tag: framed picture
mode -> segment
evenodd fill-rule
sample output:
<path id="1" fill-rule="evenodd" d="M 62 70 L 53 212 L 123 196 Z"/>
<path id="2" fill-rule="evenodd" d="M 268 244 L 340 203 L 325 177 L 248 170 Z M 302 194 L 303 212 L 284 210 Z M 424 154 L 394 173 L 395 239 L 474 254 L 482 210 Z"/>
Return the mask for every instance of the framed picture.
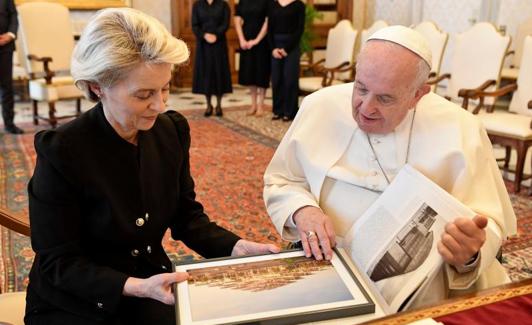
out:
<path id="1" fill-rule="evenodd" d="M 66 6 L 70 9 L 85 10 L 92 10 L 105 8 L 112 7 L 121 7 L 130 6 L 130 0 L 46 0 L 49 2 L 54 2 L 62 4 Z M 23 3 L 30 2 L 41 1 L 43 0 L 15 0 L 16 5 L 19 5 Z"/>
<path id="2" fill-rule="evenodd" d="M 300 249 L 273 254 L 207 260 L 175 265 L 174 269 L 179 272 L 188 272 L 190 276 L 188 280 L 175 285 L 177 324 L 209 325 L 214 324 L 248 324 L 288 324 L 314 321 L 372 313 L 376 310 L 374 303 L 361 285 L 344 259 L 336 249 L 330 261 L 318 261 L 313 258 L 306 258 Z"/>

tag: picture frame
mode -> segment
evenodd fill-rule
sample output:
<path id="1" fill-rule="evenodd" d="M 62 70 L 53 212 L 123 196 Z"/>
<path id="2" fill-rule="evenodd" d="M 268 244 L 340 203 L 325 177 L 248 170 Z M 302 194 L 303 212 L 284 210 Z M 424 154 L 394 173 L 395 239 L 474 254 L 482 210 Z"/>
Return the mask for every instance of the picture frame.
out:
<path id="1" fill-rule="evenodd" d="M 47 2 L 53 2 L 65 5 L 67 7 L 70 9 L 81 10 L 95 10 L 112 7 L 127 7 L 131 5 L 130 0 L 47 0 Z M 43 0 L 15 0 L 16 5 L 29 2 L 41 1 Z"/>
<path id="2" fill-rule="evenodd" d="M 208 325 L 221 324 L 289 324 L 316 321 L 375 313 L 375 304 L 367 293 L 342 255 L 336 248 L 330 261 L 318 261 L 313 258 L 306 258 L 302 250 L 291 250 L 278 253 L 239 257 L 233 257 L 187 262 L 174 265 L 174 271 L 190 273 L 189 279 L 175 285 L 174 290 L 176 301 L 175 309 L 176 315 L 176 324 Z"/>

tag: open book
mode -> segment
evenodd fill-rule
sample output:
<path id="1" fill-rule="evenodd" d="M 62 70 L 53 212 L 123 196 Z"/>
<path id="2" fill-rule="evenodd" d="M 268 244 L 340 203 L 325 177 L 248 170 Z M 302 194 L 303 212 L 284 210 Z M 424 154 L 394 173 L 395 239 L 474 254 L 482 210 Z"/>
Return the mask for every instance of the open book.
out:
<path id="1" fill-rule="evenodd" d="M 344 246 L 355 263 L 377 289 L 385 302 L 389 312 L 404 310 L 418 295 L 422 294 L 442 266 L 443 260 L 437 250 L 437 245 L 444 230 L 445 224 L 460 216 L 473 218 L 476 214 L 411 166 L 405 165 L 390 185 L 361 217 L 352 226 L 344 240 Z"/>

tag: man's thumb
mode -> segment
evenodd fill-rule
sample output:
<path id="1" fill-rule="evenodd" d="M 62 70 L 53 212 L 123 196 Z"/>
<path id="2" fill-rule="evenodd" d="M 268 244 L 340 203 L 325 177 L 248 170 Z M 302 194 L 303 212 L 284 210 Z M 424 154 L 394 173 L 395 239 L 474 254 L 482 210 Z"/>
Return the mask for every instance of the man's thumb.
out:
<path id="1" fill-rule="evenodd" d="M 482 229 L 486 227 L 488 222 L 487 218 L 483 216 L 478 215 L 476 216 L 475 216 L 473 220 L 477 226 L 478 228 Z"/>

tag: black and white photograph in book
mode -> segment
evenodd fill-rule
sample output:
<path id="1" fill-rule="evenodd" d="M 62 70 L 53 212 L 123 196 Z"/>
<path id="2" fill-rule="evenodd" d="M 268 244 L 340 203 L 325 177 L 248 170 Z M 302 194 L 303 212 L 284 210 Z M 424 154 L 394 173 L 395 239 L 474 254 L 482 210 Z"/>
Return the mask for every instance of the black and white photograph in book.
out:
<path id="1" fill-rule="evenodd" d="M 414 271 L 424 262 L 429 254 L 434 243 L 434 233 L 431 229 L 435 222 L 438 214 L 429 206 L 424 202 L 414 215 L 410 222 L 405 225 L 397 234 L 394 239 L 384 251 L 384 253 L 375 265 L 369 269 L 368 274 L 373 281 L 377 281 Z"/>
<path id="2" fill-rule="evenodd" d="M 346 263 L 336 255 L 332 261 L 320 261 L 305 257 L 302 250 L 282 253 L 233 259 L 234 258 L 175 266 L 177 271 L 188 271 L 190 278 L 185 282 L 178 284 L 176 292 L 177 300 L 176 309 L 178 324 L 219 324 L 261 321 L 272 322 L 302 322 L 362 314 L 374 311 L 374 305 L 348 269 Z"/>

